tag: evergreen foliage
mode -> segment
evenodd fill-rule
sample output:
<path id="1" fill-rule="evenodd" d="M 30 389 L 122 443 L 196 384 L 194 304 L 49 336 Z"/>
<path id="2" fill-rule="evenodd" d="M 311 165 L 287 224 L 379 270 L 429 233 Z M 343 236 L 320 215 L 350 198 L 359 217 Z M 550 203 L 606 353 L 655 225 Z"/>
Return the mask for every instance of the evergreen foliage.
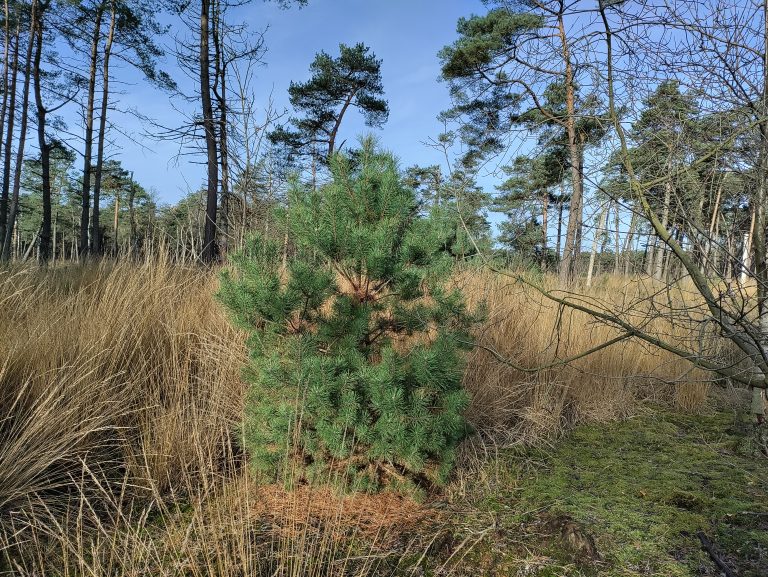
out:
<path id="1" fill-rule="evenodd" d="M 293 128 L 280 127 L 268 135 L 273 144 L 284 146 L 289 155 L 316 155 L 318 146 L 324 150 L 320 160 L 329 161 L 335 151 L 340 149 L 338 138 L 340 126 L 345 114 L 350 107 L 355 108 L 362 114 L 367 126 L 380 127 L 387 121 L 389 113 L 387 101 L 383 97 L 384 92 L 381 73 L 381 61 L 361 42 L 353 46 L 339 45 L 339 56 L 335 58 L 323 51 L 317 54 L 310 67 L 313 76 L 305 83 L 291 82 L 289 89 L 290 102 L 296 111 L 302 114 L 302 118 L 291 118 L 290 123 Z"/>
<path id="2" fill-rule="evenodd" d="M 492 246 L 491 226 L 487 216 L 487 209 L 491 202 L 490 196 L 478 186 L 473 176 L 462 170 L 452 170 L 445 179 L 439 166 L 434 165 L 425 167 L 415 166 L 407 168 L 404 181 L 415 189 L 422 211 L 443 222 L 452 229 L 450 241 L 451 251 L 455 259 L 468 260 L 478 255 L 478 249 L 484 253 L 488 253 Z"/>
<path id="3" fill-rule="evenodd" d="M 469 399 L 461 384 L 463 364 L 460 349 L 468 347 L 467 329 L 475 319 L 467 310 L 461 292 L 443 287 L 451 270 L 450 227 L 436 217 L 421 217 L 413 190 L 403 185 L 393 156 L 376 151 L 372 141 L 365 141 L 353 164 L 348 157 L 336 154 L 331 161 L 332 182 L 317 191 L 294 182 L 283 218 L 297 251 L 284 270 L 280 245 L 258 235 L 233 261 L 233 270 L 224 273 L 219 298 L 231 312 L 235 322 L 248 331 L 251 360 L 245 378 L 251 383 L 243 438 L 254 470 L 267 478 L 332 480 L 358 490 L 377 490 L 387 486 L 407 491 L 444 482 L 451 471 L 457 445 L 469 432 L 462 414 Z"/>

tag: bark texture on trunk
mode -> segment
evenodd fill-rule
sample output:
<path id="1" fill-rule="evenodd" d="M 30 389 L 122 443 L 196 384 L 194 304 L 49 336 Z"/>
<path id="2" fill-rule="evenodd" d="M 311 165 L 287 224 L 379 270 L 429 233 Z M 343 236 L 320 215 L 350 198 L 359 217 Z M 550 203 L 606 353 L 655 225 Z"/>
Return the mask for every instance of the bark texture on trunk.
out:
<path id="1" fill-rule="evenodd" d="M 664 229 L 668 229 L 670 210 L 672 191 L 672 184 L 670 180 L 667 180 L 665 184 L 664 205 L 663 203 L 661 223 Z M 659 280 L 663 278 L 664 257 L 667 252 L 662 244 L 659 244 L 656 253 L 656 261 L 654 267 L 654 277 Z"/>
<path id="2" fill-rule="evenodd" d="M 2 104 L 0 107 L 0 139 L 4 133 L 6 115 L 8 112 L 9 90 L 9 85 L 10 47 L 10 37 L 11 35 L 9 22 L 10 18 L 8 0 L 4 1 L 4 15 L 5 19 L 4 28 L 4 48 L 3 67 L 2 90 Z M 0 244 L 5 237 L 5 226 L 7 215 L 7 210 L 8 190 L 7 186 L 2 186 L 2 196 L 0 196 Z M 2 181 L 7 182 L 7 175 L 9 168 L 7 168 Z M 12 91 L 15 93 L 15 83 Z"/>
<path id="3" fill-rule="evenodd" d="M 41 8 L 38 12 L 36 22 L 36 45 L 33 66 L 34 90 L 36 106 L 38 145 L 40 151 L 41 169 L 42 203 L 43 214 L 40 235 L 39 253 L 41 262 L 45 263 L 51 258 L 52 215 L 50 168 L 50 147 L 46 138 L 46 118 L 47 112 L 42 97 L 41 66 L 43 35 L 43 25 L 44 13 Z"/>
<path id="4" fill-rule="evenodd" d="M 542 247 L 541 264 L 540 264 L 542 271 L 546 271 L 547 267 L 548 251 L 548 218 L 549 196 L 549 192 L 545 189 L 542 193 Z"/>
<path id="5" fill-rule="evenodd" d="M 768 0 L 763 0 L 764 32 L 763 91 L 761 105 L 761 114 L 763 121 L 758 125 L 760 146 L 758 160 L 758 184 L 755 201 L 755 223 L 752 243 L 753 251 L 753 267 L 756 283 L 757 302 L 759 318 L 759 330 L 761 351 L 764 359 L 768 359 L 768 311 L 766 305 L 768 305 L 768 263 L 766 259 L 766 204 L 768 200 L 768 122 L 766 115 L 768 111 Z"/>
<path id="6" fill-rule="evenodd" d="M 12 228 L 13 223 L 8 221 L 8 211 L 10 188 L 14 130 L 16 111 L 16 100 L 20 42 L 20 31 L 17 26 L 15 37 L 14 50 L 11 74 L 10 90 L 7 116 L 8 116 L 6 131 L 2 183 L 2 191 L 0 195 L 0 254 L 8 233 L 8 227 Z"/>
<path id="7" fill-rule="evenodd" d="M 206 145 L 207 167 L 206 207 L 203 244 L 201 257 L 204 262 L 211 263 L 216 259 L 216 229 L 218 197 L 218 171 L 219 163 L 215 121 L 213 111 L 211 91 L 210 64 L 210 50 L 209 41 L 211 32 L 210 27 L 211 0 L 200 0 L 200 28 L 199 58 L 200 64 L 199 75 L 203 120 L 202 118 Z"/>
<path id="8" fill-rule="evenodd" d="M 103 16 L 104 6 L 103 1 L 96 9 L 93 32 L 91 40 L 91 50 L 89 62 L 89 72 L 87 102 L 85 111 L 85 134 L 83 168 L 82 197 L 80 227 L 79 254 L 83 256 L 87 255 L 89 250 L 90 209 L 91 205 L 90 195 L 91 181 L 93 133 L 95 100 L 95 88 L 98 62 L 99 44 L 101 36 L 101 24 Z"/>
<path id="9" fill-rule="evenodd" d="M 214 94 L 217 100 L 219 117 L 218 122 L 218 141 L 221 173 L 220 210 L 218 217 L 219 225 L 218 229 L 219 237 L 218 243 L 219 257 L 223 257 L 228 252 L 231 233 L 230 226 L 231 217 L 230 212 L 229 167 L 228 132 L 227 69 L 224 47 L 224 33 L 220 2 L 218 0 L 214 0 L 213 11 L 212 36 L 214 44 L 215 68 Z"/>
<path id="10" fill-rule="evenodd" d="M 102 238 L 100 222 L 100 197 L 103 172 L 104 152 L 109 93 L 109 66 L 116 24 L 116 8 L 114 2 L 111 2 L 111 10 L 110 24 L 104 51 L 102 69 L 102 91 L 99 124 L 97 139 L 97 157 L 94 169 L 93 216 L 91 240 L 93 253 L 99 255 L 102 251 Z"/>
<path id="11" fill-rule="evenodd" d="M 28 45 L 25 58 L 24 75 L 24 82 L 22 94 L 22 106 L 20 124 L 20 130 L 13 181 L 8 218 L 9 228 L 6 232 L 2 255 L 2 260 L 9 260 L 11 255 L 12 241 L 12 230 L 15 228 L 18 210 L 22 168 L 24 159 L 24 152 L 28 120 L 28 115 L 31 73 L 31 66 L 34 47 L 36 42 L 35 35 L 35 25 L 37 1 L 33 0 L 31 6 L 31 19 Z"/>
<path id="12" fill-rule="evenodd" d="M 561 262 L 559 274 L 561 284 L 567 285 L 574 279 L 576 263 L 580 252 L 583 185 L 583 147 L 579 140 L 576 127 L 574 74 L 562 13 L 559 17 L 559 32 L 565 69 L 566 113 L 565 125 L 568 142 L 568 148 L 571 167 L 572 193 L 563 257 Z"/>
<path id="13" fill-rule="evenodd" d="M 607 221 L 609 207 L 608 203 L 602 210 L 595 230 L 589 262 L 587 274 L 586 286 L 591 286 L 594 272 L 594 268 L 599 240 L 600 235 L 605 228 Z"/>

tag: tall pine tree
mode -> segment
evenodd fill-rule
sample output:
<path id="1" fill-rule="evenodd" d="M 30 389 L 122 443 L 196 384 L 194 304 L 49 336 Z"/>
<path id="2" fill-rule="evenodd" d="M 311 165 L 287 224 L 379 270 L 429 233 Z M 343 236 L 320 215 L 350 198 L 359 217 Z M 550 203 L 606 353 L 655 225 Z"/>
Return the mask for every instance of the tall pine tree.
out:
<path id="1" fill-rule="evenodd" d="M 328 161 L 341 146 L 338 141 L 341 124 L 348 108 L 356 108 L 362 115 L 367 126 L 380 127 L 387 121 L 389 112 L 387 101 L 383 98 L 384 92 L 381 73 L 381 61 L 361 42 L 353 46 L 339 45 L 340 55 L 335 58 L 322 51 L 318 53 L 310 66 L 312 77 L 305 83 L 291 82 L 289 89 L 290 102 L 296 111 L 302 114 L 302 118 L 291 118 L 290 123 L 294 128 L 279 127 L 269 135 L 273 143 L 285 146 L 290 155 L 314 156 L 320 147 L 322 153 L 321 160 Z"/>

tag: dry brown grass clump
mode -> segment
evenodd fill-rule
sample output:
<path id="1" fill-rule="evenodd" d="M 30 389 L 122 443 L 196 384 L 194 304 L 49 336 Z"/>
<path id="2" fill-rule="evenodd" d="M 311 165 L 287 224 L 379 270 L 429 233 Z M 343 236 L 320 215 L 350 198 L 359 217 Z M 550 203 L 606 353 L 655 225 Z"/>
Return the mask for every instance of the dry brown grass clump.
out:
<path id="1" fill-rule="evenodd" d="M 43 272 L 32 268 L 0 272 L 0 389 L 0 525 L 36 515 L 36 510 L 58 508 L 82 491 L 104 492 L 86 477 L 128 484 L 131 493 L 153 498 L 211 484 L 233 457 L 232 436 L 240 419 L 244 388 L 238 376 L 245 356 L 241 336 L 235 333 L 211 297 L 216 282 L 211 274 L 159 261 L 143 265 L 103 263 L 97 267 L 69 266 Z"/>
<path id="2" fill-rule="evenodd" d="M 187 504 L 169 502 L 155 506 L 128 504 L 117 498 L 102 513 L 91 508 L 87 499 L 80 500 L 64 519 L 51 516 L 45 524 L 41 515 L 30 538 L 30 547 L 13 559 L 13 569 L 20 575 L 46 575 L 53 572 L 70 577 L 146 577 L 231 577 L 235 576 L 274 577 L 370 577 L 386 566 L 385 574 L 391 574 L 404 557 L 416 559 L 428 545 L 415 532 L 403 541 L 403 536 L 425 514 L 411 508 L 406 501 L 390 496 L 367 496 L 349 501 L 326 490 L 302 490 L 289 493 L 273 488 L 255 488 L 245 474 L 201 494 Z M 395 516 L 408 513 L 409 524 L 395 523 Z"/>

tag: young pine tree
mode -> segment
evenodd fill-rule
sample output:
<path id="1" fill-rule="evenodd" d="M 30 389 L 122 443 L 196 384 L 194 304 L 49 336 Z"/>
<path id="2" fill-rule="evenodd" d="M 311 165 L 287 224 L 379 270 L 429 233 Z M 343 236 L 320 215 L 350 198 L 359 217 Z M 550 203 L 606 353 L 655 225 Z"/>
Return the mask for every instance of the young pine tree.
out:
<path id="1" fill-rule="evenodd" d="M 462 414 L 469 399 L 461 384 L 463 364 L 461 350 L 470 342 L 466 332 L 473 320 L 459 291 L 443 287 L 453 264 L 446 241 L 451 230 L 435 219 L 420 217 L 414 191 L 403 185 L 393 156 L 379 152 L 367 141 L 353 162 L 337 153 L 331 161 L 332 182 L 316 191 L 294 183 L 283 220 L 296 247 L 296 256 L 282 269 L 281 247 L 261 236 L 253 239 L 247 249 L 233 257 L 231 270 L 223 274 L 219 298 L 231 312 L 235 322 L 249 332 L 250 363 L 245 374 L 250 385 L 243 436 L 254 471 L 267 478 L 338 481 L 352 489 L 373 491 L 388 487 L 409 491 L 443 483 L 451 470 L 457 445 L 469 432 Z"/>

